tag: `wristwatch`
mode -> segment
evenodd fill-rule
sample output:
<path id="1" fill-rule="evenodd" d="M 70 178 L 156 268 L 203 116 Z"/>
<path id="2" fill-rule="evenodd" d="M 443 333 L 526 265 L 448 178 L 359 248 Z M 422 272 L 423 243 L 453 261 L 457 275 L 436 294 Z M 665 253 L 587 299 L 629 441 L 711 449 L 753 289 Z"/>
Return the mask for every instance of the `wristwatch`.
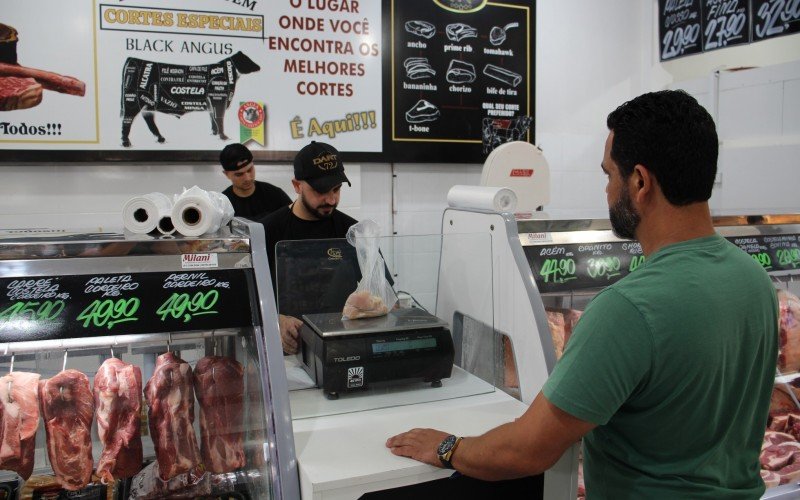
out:
<path id="1" fill-rule="evenodd" d="M 459 444 L 463 438 L 453 435 L 449 435 L 441 442 L 437 449 L 437 454 L 444 467 L 450 469 L 454 469 L 454 468 L 451 462 L 452 456 Z"/>

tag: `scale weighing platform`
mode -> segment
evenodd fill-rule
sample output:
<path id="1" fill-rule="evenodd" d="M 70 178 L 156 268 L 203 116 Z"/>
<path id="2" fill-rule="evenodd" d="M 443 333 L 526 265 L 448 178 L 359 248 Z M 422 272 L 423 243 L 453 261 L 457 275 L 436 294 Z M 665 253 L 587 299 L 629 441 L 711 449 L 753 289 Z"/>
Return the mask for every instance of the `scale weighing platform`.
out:
<path id="1" fill-rule="evenodd" d="M 420 309 L 394 309 L 385 316 L 352 320 L 342 320 L 341 312 L 303 315 L 304 324 L 300 333 L 302 341 L 301 359 L 305 370 L 329 399 L 337 399 L 340 392 L 364 389 L 375 383 L 403 381 L 419 381 L 430 382 L 433 387 L 440 387 L 442 379 L 451 377 L 454 357 L 454 346 L 447 322 Z"/>

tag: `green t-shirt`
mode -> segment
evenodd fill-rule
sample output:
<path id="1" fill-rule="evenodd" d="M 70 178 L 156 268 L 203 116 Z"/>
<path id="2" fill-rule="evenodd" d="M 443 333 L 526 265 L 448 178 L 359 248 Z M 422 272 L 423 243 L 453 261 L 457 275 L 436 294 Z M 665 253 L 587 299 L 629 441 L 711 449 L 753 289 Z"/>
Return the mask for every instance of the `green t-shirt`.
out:
<path id="1" fill-rule="evenodd" d="M 759 474 L 759 456 L 776 368 L 778 332 L 778 306 L 774 289 L 766 272 L 751 257 L 720 236 L 715 235 L 666 246 L 649 257 L 643 267 L 598 294 L 587 307 L 543 391 L 548 400 L 571 415 L 599 425 L 583 439 L 587 498 L 666 498 L 759 498 L 765 489 Z"/>

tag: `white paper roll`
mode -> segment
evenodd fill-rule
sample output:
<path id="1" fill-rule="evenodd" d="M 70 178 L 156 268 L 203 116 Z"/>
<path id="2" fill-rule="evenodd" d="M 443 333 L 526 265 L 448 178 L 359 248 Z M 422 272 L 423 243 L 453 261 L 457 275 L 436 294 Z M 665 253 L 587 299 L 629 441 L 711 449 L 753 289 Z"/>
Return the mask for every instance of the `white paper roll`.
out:
<path id="1" fill-rule="evenodd" d="M 133 197 L 126 202 L 123 208 L 122 215 L 124 227 L 129 231 L 138 234 L 145 234 L 156 230 L 162 218 L 171 216 L 172 204 L 169 198 L 164 193 L 156 192 L 147 194 Z"/>
<path id="2" fill-rule="evenodd" d="M 229 199 L 221 193 L 203 190 L 197 186 L 193 187 L 176 196 L 172 211 L 172 224 L 179 233 L 186 236 L 199 236 L 203 234 L 216 232 L 233 218 L 234 211 Z"/>
<path id="3" fill-rule="evenodd" d="M 449 207 L 493 210 L 499 212 L 513 212 L 517 204 L 517 197 L 513 190 L 508 188 L 500 187 L 460 185 L 455 185 L 449 191 L 447 197 Z"/>

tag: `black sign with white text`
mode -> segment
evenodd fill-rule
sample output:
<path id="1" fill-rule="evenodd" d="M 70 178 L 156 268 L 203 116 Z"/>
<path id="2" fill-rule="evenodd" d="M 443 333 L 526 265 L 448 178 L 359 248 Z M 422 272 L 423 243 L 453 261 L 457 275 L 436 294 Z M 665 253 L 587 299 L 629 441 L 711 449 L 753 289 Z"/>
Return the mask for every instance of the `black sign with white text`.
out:
<path id="1" fill-rule="evenodd" d="M 59 276 L 30 278 L 26 277 L 0 279 L 0 336 L 7 342 L 145 333 L 253 326 L 254 321 L 248 291 L 247 270 L 204 270 L 197 272 L 146 273 Z"/>

